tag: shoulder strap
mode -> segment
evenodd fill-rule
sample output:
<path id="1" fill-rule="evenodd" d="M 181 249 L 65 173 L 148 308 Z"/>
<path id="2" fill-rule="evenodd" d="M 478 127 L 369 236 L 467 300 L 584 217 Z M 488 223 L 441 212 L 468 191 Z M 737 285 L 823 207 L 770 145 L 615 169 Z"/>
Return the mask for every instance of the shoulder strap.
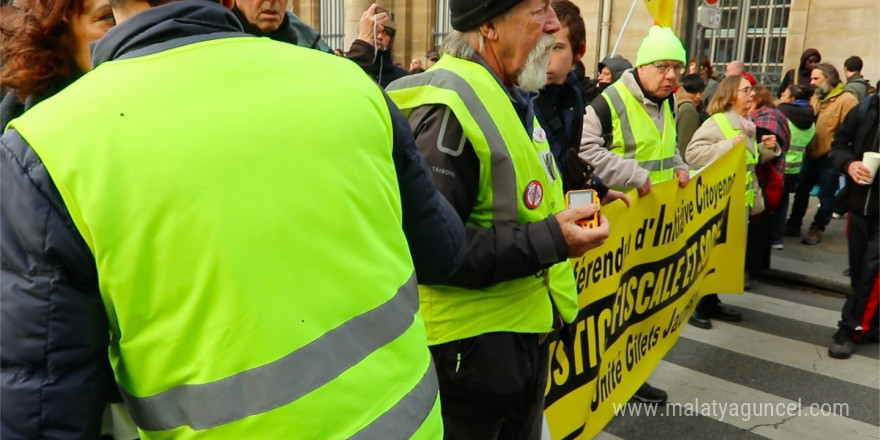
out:
<path id="1" fill-rule="evenodd" d="M 599 94 L 590 104 L 598 116 L 602 130 L 602 136 L 605 142 L 605 148 L 611 148 L 613 144 L 613 129 L 611 113 L 608 103 L 602 94 Z"/>
<path id="2" fill-rule="evenodd" d="M 564 124 L 557 109 L 548 103 L 544 95 L 542 94 L 538 96 L 536 101 L 539 109 L 548 125 L 548 127 L 565 150 L 571 147 L 570 143 L 565 133 Z"/>

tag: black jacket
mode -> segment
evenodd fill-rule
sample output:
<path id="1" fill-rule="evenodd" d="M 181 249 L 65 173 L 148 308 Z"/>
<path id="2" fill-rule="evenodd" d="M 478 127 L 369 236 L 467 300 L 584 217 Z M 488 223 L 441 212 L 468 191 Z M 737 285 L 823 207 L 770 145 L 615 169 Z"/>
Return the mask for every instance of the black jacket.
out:
<path id="1" fill-rule="evenodd" d="M 277 41 L 286 42 L 303 47 L 320 50 L 329 53 L 334 54 L 333 50 L 321 39 L 320 34 L 304 22 L 291 11 L 286 11 L 283 20 L 278 29 L 267 33 L 263 31 L 258 27 L 249 22 L 240 9 L 236 7 L 231 9 L 242 25 L 244 32 L 256 36 L 264 36 Z"/>
<path id="2" fill-rule="evenodd" d="M 100 296 L 95 261 L 39 157 L 15 130 L 10 130 L 0 138 L 0 260 L 3 269 L 0 278 L 0 395 L 0 439 L 70 438 L 98 438 L 102 414 L 113 379 L 108 360 L 108 319 Z M 464 228 L 453 209 L 436 190 L 424 162 L 417 150 L 406 119 L 386 98 L 393 125 L 393 156 L 401 193 L 404 229 L 420 281 L 441 279 L 454 271 L 464 255 Z M 233 14 L 217 3 L 193 0 L 170 3 L 143 11 L 111 30 L 95 47 L 93 57 L 96 65 L 106 61 L 151 54 L 200 41 L 245 36 Z M 230 91 L 230 111 L 253 111 L 242 98 L 248 91 Z"/>
<path id="3" fill-rule="evenodd" d="M 602 199 L 609 189 L 592 170 L 592 166 L 588 165 L 578 155 L 583 127 L 583 119 L 586 105 L 581 85 L 585 83 L 576 73 L 571 72 L 563 84 L 544 86 L 535 102 L 535 114 L 541 126 L 547 133 L 547 139 L 563 178 L 563 191 L 591 188 L 595 189 Z"/>
<path id="4" fill-rule="evenodd" d="M 854 182 L 848 173 L 848 168 L 851 162 L 862 160 L 864 152 L 880 152 L 880 137 L 878 137 L 878 121 L 880 121 L 880 112 L 877 107 L 880 102 L 880 96 L 874 95 L 865 98 L 847 114 L 842 125 L 838 128 L 833 139 L 830 157 L 835 167 L 847 177 L 846 187 L 847 191 L 846 206 L 848 211 L 853 212 L 876 219 L 880 216 L 880 177 L 875 176 L 872 183 L 868 186 L 860 185 Z"/>
<path id="5" fill-rule="evenodd" d="M 395 65 L 393 62 L 391 50 L 380 50 L 374 54 L 374 45 L 357 38 L 352 44 L 346 57 L 354 61 L 384 89 L 392 82 L 410 74 L 407 70 Z"/>
<path id="6" fill-rule="evenodd" d="M 782 103 L 777 107 L 793 125 L 803 130 L 808 129 L 816 122 L 816 116 L 812 107 L 808 101 L 796 101 L 789 103 Z"/>

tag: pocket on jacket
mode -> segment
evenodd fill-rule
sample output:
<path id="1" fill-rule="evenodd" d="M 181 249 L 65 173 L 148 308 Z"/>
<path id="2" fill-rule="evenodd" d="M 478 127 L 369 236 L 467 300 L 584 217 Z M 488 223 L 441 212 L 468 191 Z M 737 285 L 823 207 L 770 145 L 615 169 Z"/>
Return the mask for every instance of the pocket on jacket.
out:
<path id="1" fill-rule="evenodd" d="M 451 375 L 457 384 L 478 390 L 499 393 L 516 393 L 525 389 L 532 379 L 532 360 L 529 353 L 538 348 L 525 346 L 531 340 L 528 336 L 511 333 L 490 333 L 458 341 L 457 350 L 450 350 L 455 358 L 456 371 Z"/>

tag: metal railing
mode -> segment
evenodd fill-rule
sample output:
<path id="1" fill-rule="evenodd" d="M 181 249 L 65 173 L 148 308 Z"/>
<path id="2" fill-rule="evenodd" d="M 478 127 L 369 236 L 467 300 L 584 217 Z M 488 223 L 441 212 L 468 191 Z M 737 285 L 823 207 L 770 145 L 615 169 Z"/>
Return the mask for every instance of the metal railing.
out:
<path id="1" fill-rule="evenodd" d="M 785 46 L 788 30 L 791 0 L 720 0 L 719 5 L 722 10 L 721 29 L 707 31 L 702 45 L 709 50 L 707 54 L 719 72 L 723 72 L 727 63 L 736 60 L 744 61 L 748 72 L 754 76 L 758 82 L 775 91 L 781 80 Z"/>
<path id="2" fill-rule="evenodd" d="M 347 48 L 344 43 L 344 0 L 320 0 L 320 34 L 322 39 L 333 49 L 339 48 L 346 50 Z"/>

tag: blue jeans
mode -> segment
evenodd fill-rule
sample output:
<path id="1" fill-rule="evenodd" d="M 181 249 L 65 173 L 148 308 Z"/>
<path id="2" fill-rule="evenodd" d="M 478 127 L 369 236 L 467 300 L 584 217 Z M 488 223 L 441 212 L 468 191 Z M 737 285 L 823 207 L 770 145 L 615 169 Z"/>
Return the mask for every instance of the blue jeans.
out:
<path id="1" fill-rule="evenodd" d="M 818 158 L 811 158 L 805 154 L 800 173 L 791 214 L 788 220 L 788 224 L 800 227 L 808 206 L 811 189 L 818 183 L 819 189 L 818 197 L 820 202 L 820 206 L 815 215 L 810 227 L 819 229 L 823 231 L 830 221 L 834 206 L 834 197 L 838 187 L 838 173 L 828 155 Z"/>

